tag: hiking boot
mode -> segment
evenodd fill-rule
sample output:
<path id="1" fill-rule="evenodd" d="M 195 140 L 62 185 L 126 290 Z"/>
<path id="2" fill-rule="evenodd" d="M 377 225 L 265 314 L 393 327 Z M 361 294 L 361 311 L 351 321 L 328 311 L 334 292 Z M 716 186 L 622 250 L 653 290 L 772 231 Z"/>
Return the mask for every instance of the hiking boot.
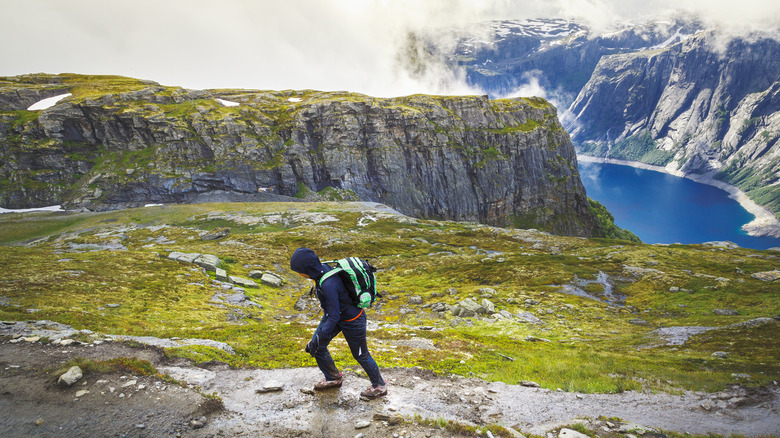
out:
<path id="1" fill-rule="evenodd" d="M 386 385 L 380 385 L 376 387 L 372 386 L 361 392 L 360 396 L 370 399 L 372 399 L 384 396 L 387 394 L 387 390 Z"/>
<path id="2" fill-rule="evenodd" d="M 328 380 L 324 379 L 314 385 L 314 390 L 319 391 L 335 388 L 338 388 L 342 386 L 343 380 L 342 374 L 339 374 L 339 378 L 336 380 Z"/>

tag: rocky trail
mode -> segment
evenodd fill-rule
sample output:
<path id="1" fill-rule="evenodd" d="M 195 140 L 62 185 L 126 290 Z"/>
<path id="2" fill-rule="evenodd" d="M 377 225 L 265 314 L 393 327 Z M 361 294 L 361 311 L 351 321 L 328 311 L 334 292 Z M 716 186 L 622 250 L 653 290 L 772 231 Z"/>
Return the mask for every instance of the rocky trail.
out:
<path id="1" fill-rule="evenodd" d="M 418 368 L 399 368 L 382 370 L 389 384 L 388 397 L 370 401 L 360 399 L 359 392 L 368 385 L 368 380 L 351 370 L 345 370 L 345 384 L 339 389 L 315 393 L 311 388 L 321 377 L 317 368 L 263 370 L 231 368 L 221 362 L 196 365 L 187 360 L 167 358 L 159 345 L 188 341 L 147 338 L 129 340 L 88 333 L 89 341 L 52 336 L 52 324 L 3 322 L 0 331 L 0 437 L 67 437 L 100 436 L 137 437 L 170 436 L 206 437 L 229 436 L 316 437 L 426 437 L 475 436 L 467 431 L 444 427 L 448 420 L 467 426 L 501 425 L 511 432 L 548 436 L 577 436 L 559 433 L 562 426 L 581 423 L 601 436 L 664 436 L 659 430 L 700 434 L 743 434 L 749 436 L 780 436 L 780 386 L 758 389 L 735 386 L 721 393 L 687 393 L 676 395 L 662 393 L 578 394 L 538 388 L 530 381 L 518 386 L 469 378 L 439 376 Z M 128 356 L 149 361 L 166 379 L 115 372 L 85 375 L 69 387 L 57 384 L 54 369 L 75 358 L 103 360 Z M 58 325 L 60 333 L 71 337 L 76 331 Z"/>

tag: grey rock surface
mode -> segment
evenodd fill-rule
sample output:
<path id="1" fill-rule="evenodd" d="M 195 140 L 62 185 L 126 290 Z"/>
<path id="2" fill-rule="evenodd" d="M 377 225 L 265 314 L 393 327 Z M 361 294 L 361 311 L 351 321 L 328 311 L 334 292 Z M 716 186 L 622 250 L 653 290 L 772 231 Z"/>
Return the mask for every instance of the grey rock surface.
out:
<path id="1" fill-rule="evenodd" d="M 597 221 L 591 211 L 578 173 L 574 148 L 557 118 L 556 109 L 541 98 L 490 99 L 486 96 L 434 96 L 420 95 L 383 99 L 356 94 L 308 91 L 298 92 L 300 101 L 289 102 L 289 91 L 265 92 L 244 90 L 198 91 L 149 84 L 129 93 L 101 92 L 98 85 L 89 99 L 73 97 L 38 114 L 31 122 L 18 124 L 13 118 L 0 118 L 0 145 L 8 145 L 7 138 L 24 133 L 24 141 L 52 143 L 32 154 L 24 148 L 5 146 L 0 151 L 11 165 L 0 168 L 0 178 L 25 181 L 0 193 L 0 204 L 3 208 L 61 204 L 68 208 L 110 209 L 143 205 L 194 202 L 211 193 L 223 193 L 232 200 L 252 201 L 291 200 L 300 192 L 308 200 L 327 199 L 326 186 L 353 199 L 383 203 L 409 216 L 474 221 L 504 226 L 527 220 L 560 234 L 588 236 L 597 232 Z M 92 165 L 105 154 L 131 155 L 140 151 L 148 155 L 149 166 L 137 166 L 131 175 L 121 169 L 97 172 Z M 63 78 L 43 74 L 33 82 L 18 81 L 19 90 L 42 88 L 48 79 L 62 87 Z M 38 175 L 19 174 L 16 169 L 42 167 L 47 167 L 46 181 L 37 181 Z M 241 102 L 240 107 L 227 114 L 217 97 Z M 23 184 L 48 183 L 32 197 Z M 181 111 L 164 112 L 159 105 L 181 106 Z"/>
<path id="2" fill-rule="evenodd" d="M 65 386 L 71 386 L 78 381 L 83 377 L 83 373 L 79 366 L 72 366 L 67 372 L 61 375 L 58 379 L 58 383 Z"/>

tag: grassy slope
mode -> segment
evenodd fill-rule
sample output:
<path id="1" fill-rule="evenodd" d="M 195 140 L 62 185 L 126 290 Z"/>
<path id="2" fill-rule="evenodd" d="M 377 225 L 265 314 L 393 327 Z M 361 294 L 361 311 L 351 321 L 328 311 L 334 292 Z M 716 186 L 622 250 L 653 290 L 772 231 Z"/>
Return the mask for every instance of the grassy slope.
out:
<path id="1" fill-rule="evenodd" d="M 302 351 L 320 316 L 316 311 L 295 312 L 293 305 L 310 285 L 288 270 L 289 255 L 299 246 L 310 246 L 326 259 L 354 255 L 370 259 L 379 268 L 378 279 L 385 298 L 371 312 L 370 319 L 381 323 L 369 336 L 374 354 L 381 367 L 417 366 L 435 371 L 509 382 L 533 380 L 548 388 L 588 392 L 612 392 L 630 389 L 677 391 L 684 389 L 718 390 L 739 380 L 731 373 L 752 375 L 748 383 L 758 385 L 780 378 L 780 343 L 776 338 L 777 322 L 757 328 L 716 330 L 697 337 L 684 346 L 640 347 L 660 343 L 649 332 L 657 327 L 696 325 L 720 327 L 755 318 L 780 314 L 777 285 L 752 279 L 750 274 L 780 268 L 776 253 L 744 249 L 722 250 L 693 245 L 654 246 L 626 241 L 557 237 L 531 231 L 499 229 L 476 224 L 414 220 L 365 214 L 354 204 L 319 203 L 265 204 L 202 204 L 136 209 L 96 214 L 17 214 L 0 216 L 0 270 L 0 320 L 48 319 L 103 333 L 206 338 L 228 342 L 239 352 L 234 356 L 206 347 L 181 348 L 169 352 L 201 360 L 221 360 L 237 366 L 268 367 L 313 366 L 313 360 Z M 283 288 L 262 287 L 246 291 L 263 309 L 217 306 L 209 302 L 219 287 L 199 268 L 159 257 L 173 251 L 217 254 L 230 274 L 245 276 L 252 268 L 277 272 L 288 280 Z M 458 319 L 406 301 L 417 294 L 427 303 L 444 302 L 451 304 L 471 296 L 480 301 L 487 287 L 495 289 L 490 301 L 512 313 L 531 311 L 545 322 L 539 326 L 507 320 Z M 562 293 L 556 286 L 595 277 L 600 271 L 610 275 L 616 291 L 627 296 L 623 307 Z M 200 232 L 227 224 L 233 235 L 219 241 L 200 241 Z M 354 365 L 343 339 L 335 340 L 333 352 L 338 363 Z M 737 308 L 739 316 L 714 316 L 715 308 Z M 637 277 L 625 271 L 624 265 L 652 269 Z M 126 250 L 95 250 L 110 242 L 124 246 Z M 710 357 L 713 351 L 728 351 L 728 360 Z M 599 285 L 584 287 L 592 295 L 604 292 Z M 537 305 L 525 305 L 526 298 L 541 302 Z M 528 342 L 530 336 L 551 342 Z M 338 220 L 315 224 L 324 217 Z M 628 323 L 641 318 L 647 325 Z M 432 344 L 434 349 L 414 348 Z"/>

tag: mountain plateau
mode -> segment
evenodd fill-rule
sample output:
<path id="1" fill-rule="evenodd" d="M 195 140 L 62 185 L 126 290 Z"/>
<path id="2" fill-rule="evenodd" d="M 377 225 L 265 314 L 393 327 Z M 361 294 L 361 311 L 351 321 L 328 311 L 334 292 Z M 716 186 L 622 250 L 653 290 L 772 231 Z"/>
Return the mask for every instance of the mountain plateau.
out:
<path id="1" fill-rule="evenodd" d="M 226 192 L 247 199 L 357 199 L 381 202 L 414 217 L 478 221 L 491 224 L 533 227 L 563 234 L 589 236 L 602 233 L 579 178 L 574 149 L 551 104 L 540 98 L 490 99 L 486 96 L 447 97 L 422 95 L 383 99 L 345 92 L 223 90 L 188 90 L 130 78 L 65 74 L 8 77 L 0 79 L 0 146 L 4 160 L 0 169 L 0 205 L 10 209 L 56 204 L 94 210 L 139 206 L 149 203 L 187 203 L 216 192 Z M 38 100 L 67 93 L 72 94 L 47 109 L 32 112 L 26 108 Z"/>

